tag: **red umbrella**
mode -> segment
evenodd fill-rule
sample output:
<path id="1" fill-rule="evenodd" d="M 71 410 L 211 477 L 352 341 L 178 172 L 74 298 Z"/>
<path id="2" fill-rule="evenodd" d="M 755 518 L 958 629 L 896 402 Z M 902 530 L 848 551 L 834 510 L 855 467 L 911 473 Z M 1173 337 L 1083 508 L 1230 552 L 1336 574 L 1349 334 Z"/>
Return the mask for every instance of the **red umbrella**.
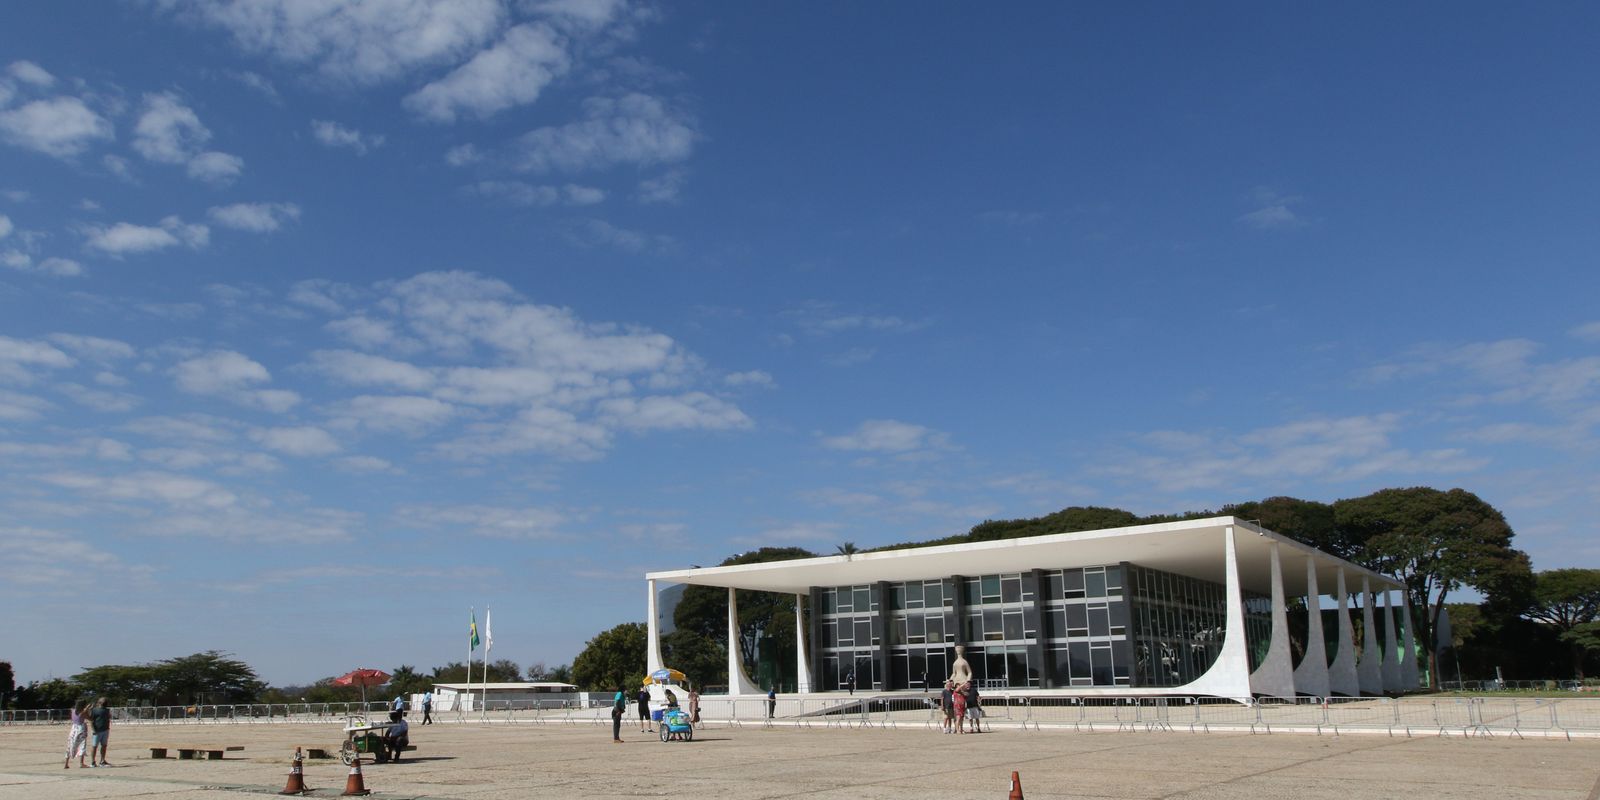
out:
<path id="1" fill-rule="evenodd" d="M 347 686 L 360 686 L 362 690 L 363 708 L 366 703 L 365 687 L 386 684 L 392 678 L 388 673 L 375 669 L 356 669 L 333 680 L 334 685 Z"/>

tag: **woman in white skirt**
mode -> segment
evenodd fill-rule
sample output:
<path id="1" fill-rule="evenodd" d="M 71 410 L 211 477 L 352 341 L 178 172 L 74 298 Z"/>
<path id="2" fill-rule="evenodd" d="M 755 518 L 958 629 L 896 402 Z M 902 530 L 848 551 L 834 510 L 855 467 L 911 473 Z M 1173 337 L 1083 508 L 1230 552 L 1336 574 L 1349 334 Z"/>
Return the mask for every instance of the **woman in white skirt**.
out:
<path id="1" fill-rule="evenodd" d="M 87 748 L 87 721 L 86 716 L 87 704 L 76 704 L 71 710 L 70 724 L 64 768 L 70 768 L 70 762 L 74 755 L 79 759 L 80 768 L 88 767 L 84 762 L 85 752 Z"/>

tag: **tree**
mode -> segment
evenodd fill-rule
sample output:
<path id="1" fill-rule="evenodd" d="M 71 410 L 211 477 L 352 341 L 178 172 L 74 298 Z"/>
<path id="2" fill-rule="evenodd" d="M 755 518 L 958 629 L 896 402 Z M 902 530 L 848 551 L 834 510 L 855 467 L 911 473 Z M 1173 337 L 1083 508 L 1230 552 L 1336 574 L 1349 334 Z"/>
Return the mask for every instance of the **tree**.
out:
<path id="1" fill-rule="evenodd" d="M 207 651 L 188 656 L 161 661 L 148 666 L 154 685 L 154 704 L 161 705 L 196 703 L 207 704 L 252 703 L 266 687 L 251 666 L 217 651 Z"/>
<path id="2" fill-rule="evenodd" d="M 419 673 L 412 665 L 402 665 L 392 670 L 388 688 L 393 693 L 407 696 L 430 691 L 434 682 L 431 675 Z"/>
<path id="3" fill-rule="evenodd" d="M 54 678 L 46 681 L 32 681 L 27 685 L 16 689 L 15 708 L 31 710 L 38 709 L 61 709 L 70 708 L 76 703 L 87 698 L 83 688 L 65 679 Z"/>
<path id="4" fill-rule="evenodd" d="M 857 545 L 853 542 L 848 541 L 836 546 L 836 555 L 852 556 L 859 552 Z"/>
<path id="5" fill-rule="evenodd" d="M 1452 591 L 1468 585 L 1490 597 L 1509 593 L 1531 573 L 1527 556 L 1510 546 L 1514 533 L 1499 511 L 1470 492 L 1458 488 L 1445 492 L 1425 487 L 1380 490 L 1368 496 L 1337 501 L 1333 507 L 1340 534 L 1352 543 L 1356 561 L 1373 570 L 1401 578 L 1413 609 L 1417 638 L 1431 666 L 1435 653 L 1434 632 L 1439 612 Z"/>
<path id="6" fill-rule="evenodd" d="M 1223 507 L 1220 513 L 1258 522 L 1263 527 L 1336 556 L 1348 559 L 1353 555 L 1355 547 L 1338 524 L 1333 505 L 1283 496 L 1277 496 Z"/>
<path id="7" fill-rule="evenodd" d="M 571 665 L 562 664 L 550 669 L 541 661 L 528 666 L 526 677 L 529 682 L 548 682 L 571 683 Z"/>
<path id="8" fill-rule="evenodd" d="M 694 685 L 702 687 L 728 684 L 726 650 L 708 637 L 694 631 L 679 628 L 662 638 L 662 655 L 666 666 L 681 670 Z"/>
<path id="9" fill-rule="evenodd" d="M 1549 625 L 1572 647 L 1573 669 L 1576 678 L 1583 679 L 1583 661 L 1588 648 L 1589 637 L 1583 633 L 1573 634 L 1574 630 L 1600 619 L 1600 570 L 1592 569 L 1569 568 L 1543 571 L 1536 574 L 1531 595 L 1532 601 L 1525 613 L 1530 618 Z"/>
<path id="10" fill-rule="evenodd" d="M 16 689 L 15 682 L 15 677 L 12 665 L 9 661 L 0 661 L 0 710 L 10 707 L 11 698 Z"/>
<path id="11" fill-rule="evenodd" d="M 583 689 L 593 691 L 613 690 L 620 685 L 637 687 L 645 676 L 646 661 L 647 625 L 641 622 L 630 622 L 618 625 L 597 635 L 586 643 L 584 650 L 574 659 L 572 666 L 573 682 Z"/>

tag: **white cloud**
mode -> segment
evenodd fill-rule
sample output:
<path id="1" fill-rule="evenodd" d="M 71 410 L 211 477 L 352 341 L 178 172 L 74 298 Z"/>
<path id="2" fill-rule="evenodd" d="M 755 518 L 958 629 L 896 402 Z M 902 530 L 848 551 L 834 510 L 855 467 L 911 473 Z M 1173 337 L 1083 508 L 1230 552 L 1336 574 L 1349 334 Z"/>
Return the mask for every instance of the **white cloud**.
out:
<path id="1" fill-rule="evenodd" d="M 640 166 L 679 162 L 688 158 L 698 136 L 688 115 L 671 109 L 660 99 L 640 93 L 631 93 L 618 98 L 594 97 L 584 102 L 584 120 L 562 126 L 539 128 L 524 135 L 517 143 L 521 151 L 517 163 L 520 169 L 539 172 L 599 169 L 621 164 Z"/>
<path id="2" fill-rule="evenodd" d="M 121 222 L 108 226 L 89 226 L 85 228 L 86 246 L 112 256 L 142 253 L 181 245 L 196 249 L 206 246 L 209 242 L 209 230 L 205 225 L 185 223 L 177 216 L 169 216 L 161 220 L 158 227 L 136 225 L 131 223 Z"/>
<path id="3" fill-rule="evenodd" d="M 348 385 L 389 387 L 412 391 L 423 391 L 433 387 L 435 379 L 431 372 L 408 363 L 377 356 L 342 350 L 313 352 L 310 361 L 311 367 L 331 379 Z"/>
<path id="4" fill-rule="evenodd" d="M 0 389 L 0 422 L 26 422 L 40 418 L 47 411 L 54 407 L 51 403 L 39 397 L 6 390 Z"/>
<path id="5" fill-rule="evenodd" d="M 390 321 L 358 315 L 343 319 L 331 321 L 325 325 L 328 330 L 356 345 L 373 349 L 393 345 L 403 339 Z"/>
<path id="6" fill-rule="evenodd" d="M 922 426 L 891 420 L 868 420 L 863 422 L 853 431 L 847 434 L 822 438 L 822 445 L 829 449 L 891 454 L 899 454 L 928 449 L 948 449 L 948 435 Z"/>
<path id="7" fill-rule="evenodd" d="M 1283 196 L 1268 188 L 1258 187 L 1254 192 L 1254 200 L 1259 207 L 1236 218 L 1239 222 L 1261 230 L 1288 229 L 1304 226 L 1305 222 L 1290 207 L 1302 202 L 1304 198 L 1297 196 Z"/>
<path id="8" fill-rule="evenodd" d="M 299 402 L 299 396 L 293 392 L 282 390 L 258 389 L 253 387 L 271 381 L 271 375 L 264 366 L 241 354 L 231 351 L 214 351 L 207 354 L 186 360 L 176 365 L 172 371 L 177 385 L 181 390 L 192 394 L 223 397 L 237 403 L 279 413 L 287 410 Z"/>
<path id="9" fill-rule="evenodd" d="M 650 234 L 617 226 L 604 220 L 591 218 L 572 221 L 565 229 L 566 237 L 572 244 L 585 247 L 606 246 L 633 253 L 670 248 L 676 243 L 670 236 Z"/>
<path id="10" fill-rule="evenodd" d="M 40 88 L 48 88 L 54 84 L 56 79 L 47 71 L 38 65 L 30 61 L 23 60 L 11 63 L 6 72 L 19 81 Z"/>
<path id="11" fill-rule="evenodd" d="M 243 172 L 243 159 L 233 155 L 203 149 L 213 134 L 200 121 L 198 115 L 174 94 L 168 93 L 144 95 L 143 110 L 134 128 L 132 148 L 148 161 L 165 164 L 186 164 L 188 176 L 204 181 L 221 184 L 230 182 Z"/>
<path id="12" fill-rule="evenodd" d="M 342 471 L 359 474 L 372 473 L 394 473 L 399 471 L 392 463 L 384 459 L 372 456 L 349 456 L 334 460 L 334 465 Z"/>
<path id="13" fill-rule="evenodd" d="M 56 333 L 48 336 L 50 340 L 82 357 L 104 362 L 113 360 L 130 358 L 136 355 L 136 351 L 130 344 L 117 340 L 76 334 Z"/>
<path id="14" fill-rule="evenodd" d="M 337 423 L 346 427 L 360 426 L 374 431 L 418 433 L 442 425 L 455 415 L 456 408 L 450 404 L 430 397 L 361 395 L 350 399 L 338 411 Z"/>
<path id="15" fill-rule="evenodd" d="M 312 426 L 291 426 L 287 427 L 261 428 L 251 431 L 250 438 L 270 450 L 291 456 L 302 457 L 324 456 L 339 452 L 341 448 L 336 439 L 325 430 Z"/>
<path id="16" fill-rule="evenodd" d="M 80 405 L 102 412 L 127 412 L 138 406 L 140 399 L 132 394 L 95 389 L 72 383 L 59 384 L 56 389 Z"/>
<path id="17" fill-rule="evenodd" d="M 126 181 L 133 181 L 134 177 L 131 164 L 128 160 L 114 154 L 107 153 L 102 158 L 102 164 L 107 172 Z"/>
<path id="18" fill-rule="evenodd" d="M 61 369 L 73 366 L 77 362 L 71 357 L 47 342 L 18 339 L 0 335 L 0 381 L 22 385 L 29 385 L 35 380 L 34 369 Z"/>
<path id="19" fill-rule="evenodd" d="M 7 215 L 0 214 L 0 240 L 10 235 L 14 228 L 13 224 Z"/>
<path id="20" fill-rule="evenodd" d="M 60 532 L 24 526 L 7 525 L 0 528 L 0 547 L 7 555 L 9 579 L 36 591 L 65 588 L 71 593 L 86 569 L 90 569 L 125 576 L 146 574 L 148 569 L 125 564 L 115 555 L 89 542 Z"/>
<path id="21" fill-rule="evenodd" d="M 571 67 L 571 61 L 561 37 L 546 24 L 531 23 L 511 27 L 496 45 L 481 52 L 443 78 L 429 84 L 406 98 L 403 105 L 428 120 L 447 123 L 454 122 L 460 113 L 469 113 L 481 119 L 508 108 L 534 103 L 544 88 Z"/>
<path id="22" fill-rule="evenodd" d="M 11 144 L 59 158 L 68 158 L 78 155 L 96 142 L 113 138 L 113 125 L 92 110 L 79 98 L 62 96 L 43 100 L 34 101 L 14 109 L 0 112 L 0 138 Z"/>
<path id="23" fill-rule="evenodd" d="M 818 336 L 857 331 L 896 333 L 914 332 L 929 326 L 927 321 L 909 320 L 896 316 L 843 311 L 831 303 L 809 302 L 797 308 L 784 311 L 781 316 L 800 327 L 805 333 Z"/>
<path id="24" fill-rule="evenodd" d="M 677 396 L 657 396 L 612 398 L 601 402 L 598 407 L 601 414 L 618 427 L 634 430 L 735 429 L 752 427 L 751 419 L 735 406 L 701 392 L 692 392 Z"/>
<path id="25" fill-rule="evenodd" d="M 455 0 L 446 4 L 427 0 L 367 0 L 351 3 L 298 0 L 168 0 L 162 4 L 183 18 L 226 30 L 248 51 L 265 53 L 290 64 L 313 64 L 322 75 L 334 81 L 367 84 L 389 80 L 424 66 L 457 60 L 489 39 L 500 26 L 505 12 L 498 0 Z"/>
<path id="26" fill-rule="evenodd" d="M 187 174 L 192 178 L 214 184 L 225 185 L 236 179 L 243 171 L 244 162 L 241 157 L 214 151 L 197 154 L 187 165 Z"/>
<path id="27" fill-rule="evenodd" d="M 515 205 L 534 207 L 546 207 L 560 204 L 578 206 L 595 204 L 604 201 L 605 192 L 597 188 L 568 184 L 562 187 L 527 184 L 519 181 L 481 181 L 469 187 L 468 191 L 483 197 L 503 200 Z"/>
<path id="28" fill-rule="evenodd" d="M 214 482 L 185 475 L 154 471 L 136 471 L 107 477 L 79 472 L 60 472 L 45 474 L 40 479 L 45 483 L 102 499 L 106 498 L 136 501 L 155 501 L 174 506 L 184 506 L 218 510 L 234 505 L 238 500 L 237 494 Z"/>
<path id="29" fill-rule="evenodd" d="M 642 180 L 638 185 L 636 199 L 642 204 L 673 204 L 677 202 L 687 175 L 686 171 L 681 169 L 673 169 L 655 177 Z"/>
<path id="30" fill-rule="evenodd" d="M 765 388 L 776 388 L 776 383 L 770 374 L 759 370 L 730 373 L 724 377 L 724 383 L 733 387 L 754 386 Z"/>
<path id="31" fill-rule="evenodd" d="M 343 301 L 353 298 L 355 294 L 354 290 L 347 285 L 323 279 L 310 279 L 295 282 L 286 297 L 290 302 L 330 314 L 343 312 Z"/>
<path id="32" fill-rule="evenodd" d="M 1569 332 L 1571 336 L 1585 341 L 1600 342 L 1600 321 L 1593 321 L 1573 327 Z"/>
<path id="33" fill-rule="evenodd" d="M 144 109 L 134 128 L 132 148 L 147 160 L 159 163 L 172 164 L 184 164 L 210 140 L 212 134 L 200 121 L 197 114 L 171 93 L 144 95 Z"/>
<path id="34" fill-rule="evenodd" d="M 447 533 L 467 533 L 496 538 L 521 539 L 544 539 L 557 535 L 561 525 L 567 521 L 565 515 L 558 511 L 535 507 L 507 507 L 483 505 L 437 506 L 414 505 L 397 508 L 396 519 L 401 523 L 431 530 L 441 530 Z"/>
<path id="35" fill-rule="evenodd" d="M 365 134 L 357 130 L 345 127 L 336 122 L 321 120 L 312 120 L 311 125 L 314 136 L 318 142 L 328 147 L 344 147 L 352 149 L 359 155 L 365 155 L 368 151 L 382 146 L 387 138 L 382 135 Z"/>
<path id="36" fill-rule="evenodd" d="M 207 212 L 212 222 L 218 225 L 239 230 L 261 233 L 276 231 L 286 222 L 299 219 L 300 209 L 295 203 L 237 203 L 232 205 L 212 207 Z"/>

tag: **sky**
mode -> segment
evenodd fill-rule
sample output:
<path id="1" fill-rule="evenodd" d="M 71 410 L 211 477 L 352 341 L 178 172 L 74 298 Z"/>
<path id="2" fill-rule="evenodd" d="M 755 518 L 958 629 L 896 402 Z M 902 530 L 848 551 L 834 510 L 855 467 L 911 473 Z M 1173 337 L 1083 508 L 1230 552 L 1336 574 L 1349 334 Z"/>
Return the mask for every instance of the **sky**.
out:
<path id="1" fill-rule="evenodd" d="M 963 533 L 974 524 L 1091 504 L 1171 514 L 1284 494 L 1328 502 L 1395 486 L 1465 487 L 1504 511 L 1536 568 L 1600 567 L 1600 106 L 1594 6 L 1473 4 L 645 3 L 628 0 L 147 0 L 0 4 L 0 653 L 23 682 L 216 649 L 237 655 L 275 685 L 309 682 L 357 667 L 434 666 L 465 659 L 469 615 L 493 608 L 494 659 L 567 664 L 598 631 L 645 617 L 645 572 L 711 564 L 758 546 L 864 547 Z"/>

